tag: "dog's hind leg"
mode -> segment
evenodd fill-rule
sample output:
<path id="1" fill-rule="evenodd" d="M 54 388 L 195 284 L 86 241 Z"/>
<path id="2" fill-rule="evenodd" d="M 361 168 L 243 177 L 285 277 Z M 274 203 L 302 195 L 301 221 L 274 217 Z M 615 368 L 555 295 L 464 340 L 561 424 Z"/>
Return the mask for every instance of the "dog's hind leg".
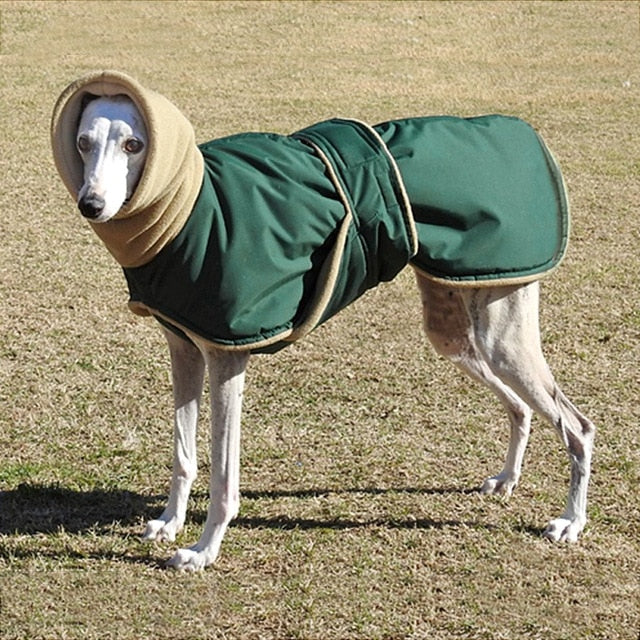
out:
<path id="1" fill-rule="evenodd" d="M 466 373 L 484 384 L 495 393 L 507 411 L 510 424 L 510 437 L 507 455 L 502 471 L 495 476 L 488 478 L 482 486 L 481 491 L 486 494 L 501 494 L 510 495 L 516 486 L 520 477 L 523 459 L 529 436 L 532 412 L 530 408 L 514 391 L 495 375 L 476 343 L 473 327 L 462 298 L 457 291 L 416 274 L 423 305 L 423 317 L 425 333 L 438 353 L 447 358 Z"/>
<path id="2" fill-rule="evenodd" d="M 198 542 L 189 548 L 178 550 L 168 563 L 171 567 L 184 570 L 199 570 L 215 561 L 224 535 L 229 523 L 237 514 L 239 506 L 240 423 L 245 370 L 250 354 L 245 351 L 226 351 L 202 348 L 209 371 L 211 403 L 211 460 L 210 501 L 204 530 Z"/>
<path id="3" fill-rule="evenodd" d="M 465 305 L 473 325 L 476 343 L 496 376 L 512 389 L 536 412 L 554 426 L 568 453 L 571 467 L 570 482 L 567 504 L 563 515 L 549 522 L 544 535 L 551 540 L 575 541 L 583 529 L 586 522 L 587 495 L 595 427 L 566 397 L 555 381 L 542 352 L 540 341 L 538 318 L 539 287 L 536 282 L 524 286 L 476 289 L 464 293 Z"/>
<path id="4" fill-rule="evenodd" d="M 173 541 L 184 524 L 191 486 L 197 475 L 196 434 L 200 400 L 202 393 L 205 363 L 204 359 L 197 347 L 168 330 L 165 330 L 171 357 L 174 406 L 174 450 L 173 471 L 168 502 L 164 511 L 158 519 L 149 521 L 143 537 L 148 540 Z"/>
<path id="5" fill-rule="evenodd" d="M 483 382 L 495 392 L 506 407 L 511 419 L 511 440 L 503 473 L 486 481 L 482 488 L 484 492 L 509 491 L 517 481 L 530 427 L 531 408 L 553 425 L 568 450 L 571 466 L 569 495 L 564 515 L 549 522 L 544 535 L 551 540 L 575 541 L 585 525 L 588 484 L 595 427 L 566 397 L 556 383 L 542 353 L 538 322 L 538 283 L 533 283 L 525 286 L 489 287 L 474 289 L 446 287 L 417 275 L 422 296 L 426 331 L 437 351 Z"/>

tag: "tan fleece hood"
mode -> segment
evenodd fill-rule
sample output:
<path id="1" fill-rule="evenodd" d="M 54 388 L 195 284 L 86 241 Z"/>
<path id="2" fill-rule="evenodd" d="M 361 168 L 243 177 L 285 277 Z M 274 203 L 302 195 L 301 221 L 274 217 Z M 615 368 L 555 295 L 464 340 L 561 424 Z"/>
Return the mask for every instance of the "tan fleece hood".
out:
<path id="1" fill-rule="evenodd" d="M 76 147 L 77 128 L 81 115 L 83 99 L 87 94 L 98 96 L 126 95 L 132 99 L 144 119 L 149 136 L 148 151 L 145 167 L 137 187 L 131 198 L 112 219 L 104 223 L 89 223 L 122 267 L 136 267 L 148 263 L 179 233 L 190 213 L 200 191 L 204 169 L 202 155 L 196 145 L 193 128 L 184 115 L 166 98 L 141 86 L 137 81 L 123 73 L 112 71 L 103 71 L 80 78 L 68 86 L 58 99 L 52 115 L 51 134 L 54 161 L 64 183 L 75 201 L 83 182 L 83 165 Z"/>

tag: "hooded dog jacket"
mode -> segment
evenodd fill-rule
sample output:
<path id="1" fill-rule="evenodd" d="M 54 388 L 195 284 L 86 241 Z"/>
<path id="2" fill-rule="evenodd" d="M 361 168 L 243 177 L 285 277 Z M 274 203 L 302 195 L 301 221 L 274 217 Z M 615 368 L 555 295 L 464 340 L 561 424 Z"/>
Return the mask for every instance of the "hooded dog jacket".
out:
<path id="1" fill-rule="evenodd" d="M 149 142 L 145 170 L 131 199 L 111 221 L 91 225 L 123 268 L 130 292 L 130 309 L 140 315 L 153 315 L 174 330 L 198 336 L 223 348 L 274 351 L 300 338 L 381 281 L 391 280 L 408 263 L 425 275 L 462 287 L 526 282 L 540 277 L 557 266 L 567 246 L 568 208 L 562 177 L 549 151 L 531 126 L 516 118 L 494 115 L 475 118 L 430 117 L 391 121 L 372 127 L 358 121 L 338 119 L 321 122 L 289 136 L 259 133 L 238 134 L 196 146 L 192 126 L 172 103 L 123 74 L 105 71 L 76 81 L 65 90 L 56 104 L 51 125 L 55 164 L 74 199 L 82 184 L 82 164 L 74 143 L 84 97 L 123 94 L 133 99 L 148 126 Z"/>

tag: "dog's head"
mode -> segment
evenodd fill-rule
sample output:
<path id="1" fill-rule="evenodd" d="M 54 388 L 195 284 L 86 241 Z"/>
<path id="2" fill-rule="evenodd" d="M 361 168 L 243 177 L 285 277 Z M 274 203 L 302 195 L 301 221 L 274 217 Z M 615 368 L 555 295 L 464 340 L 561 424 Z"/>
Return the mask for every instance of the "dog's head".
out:
<path id="1" fill-rule="evenodd" d="M 179 233 L 199 195 L 204 173 L 203 156 L 196 144 L 193 127 L 176 106 L 165 97 L 143 86 L 130 76 L 116 71 L 100 71 L 75 80 L 62 92 L 53 109 L 51 125 L 51 138 L 54 161 L 64 184 L 93 229 L 122 266 L 132 267 L 147 263 Z"/>
<path id="2" fill-rule="evenodd" d="M 99 97 L 87 95 L 84 100 L 76 137 L 76 146 L 83 163 L 83 184 L 78 194 L 78 206 L 83 216 L 94 222 L 105 222 L 113 217 L 133 194 L 142 173 L 147 155 L 148 135 L 144 121 L 135 104 L 128 96 L 122 95 Z"/>

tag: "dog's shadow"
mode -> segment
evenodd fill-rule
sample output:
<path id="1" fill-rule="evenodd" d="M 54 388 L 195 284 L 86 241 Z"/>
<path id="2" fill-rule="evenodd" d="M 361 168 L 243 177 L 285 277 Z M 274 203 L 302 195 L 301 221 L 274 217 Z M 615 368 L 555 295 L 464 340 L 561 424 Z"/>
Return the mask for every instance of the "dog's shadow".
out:
<path id="1" fill-rule="evenodd" d="M 76 490 L 55 485 L 22 484 L 12 490 L 0 491 L 0 536 L 51 534 L 62 530 L 69 534 L 114 535 L 118 528 L 142 527 L 144 522 L 160 514 L 166 499 L 165 495 L 147 495 L 120 489 Z M 262 517 L 242 514 L 232 522 L 231 527 L 255 529 L 267 528 L 280 530 L 315 529 L 345 530 L 379 526 L 391 529 L 420 529 L 424 530 L 468 527 L 490 529 L 495 527 L 487 522 L 408 517 L 399 519 L 390 517 L 371 515 L 361 518 L 323 516 L 307 518 L 279 514 Z M 256 501 L 289 498 L 308 500 L 333 495 L 361 494 L 375 496 L 414 494 L 429 496 L 456 494 L 460 495 L 477 493 L 477 489 L 453 488 L 370 488 L 364 488 L 257 491 L 247 490 L 242 492 L 243 499 Z M 206 516 L 204 509 L 190 509 L 189 520 L 202 524 Z M 197 502 L 206 502 L 206 495 L 195 492 Z M 151 561 L 147 558 L 127 558 L 131 561 Z M 0 558 L 5 554 L 0 540 Z M 130 535 L 131 531 L 123 531 L 122 536 Z M 539 533 L 532 529 L 528 533 Z"/>
<path id="2" fill-rule="evenodd" d="M 35 534 L 47 534 L 62 530 L 71 534 L 78 534 L 90 531 L 99 532 L 103 529 L 112 528 L 115 522 L 125 526 L 134 524 L 140 520 L 141 515 L 160 507 L 162 503 L 162 496 L 150 496 L 119 489 L 95 489 L 86 491 L 70 489 L 57 485 L 29 484 L 25 483 L 12 490 L 0 491 L 0 535 Z"/>
<path id="3" fill-rule="evenodd" d="M 268 517 L 240 516 L 231 525 L 253 528 L 272 528 L 285 530 L 304 529 L 324 529 L 343 530 L 377 526 L 393 529 L 440 529 L 448 527 L 479 526 L 479 524 L 454 520 L 440 520 L 410 517 L 400 519 L 383 517 L 347 518 L 342 517 L 308 518 L 293 517 L 288 515 L 278 515 Z M 306 500 L 338 495 L 360 494 L 374 496 L 417 494 L 426 496 L 431 495 L 468 494 L 477 493 L 479 489 L 456 488 L 452 487 L 436 488 L 398 487 L 388 488 L 367 487 L 363 488 L 325 489 L 258 491 L 242 491 L 243 498 L 250 500 L 293 498 Z"/>
<path id="4" fill-rule="evenodd" d="M 157 516 L 162 510 L 166 495 L 147 495 L 120 489 L 97 489 L 82 491 L 54 485 L 22 484 L 12 490 L 0 491 L 0 535 L 55 533 L 61 529 L 70 534 L 99 533 L 103 530 L 113 532 L 114 524 L 124 527 L 140 525 L 146 520 Z M 378 525 L 393 528 L 437 528 L 470 525 L 462 521 L 408 518 L 404 520 L 377 518 L 355 519 L 326 517 L 306 518 L 284 515 L 261 517 L 241 515 L 232 522 L 233 527 L 287 529 L 347 529 Z M 363 488 L 258 491 L 248 490 L 242 492 L 243 499 L 253 501 L 292 498 L 303 500 L 315 499 L 333 495 L 361 494 L 375 496 L 394 494 L 446 495 L 476 493 L 477 489 L 445 488 L 418 488 L 406 487 L 385 489 L 369 487 Z M 203 523 L 207 514 L 201 509 L 190 510 L 189 518 L 196 523 Z M 206 496 L 195 491 L 194 496 L 198 501 L 206 500 Z"/>

